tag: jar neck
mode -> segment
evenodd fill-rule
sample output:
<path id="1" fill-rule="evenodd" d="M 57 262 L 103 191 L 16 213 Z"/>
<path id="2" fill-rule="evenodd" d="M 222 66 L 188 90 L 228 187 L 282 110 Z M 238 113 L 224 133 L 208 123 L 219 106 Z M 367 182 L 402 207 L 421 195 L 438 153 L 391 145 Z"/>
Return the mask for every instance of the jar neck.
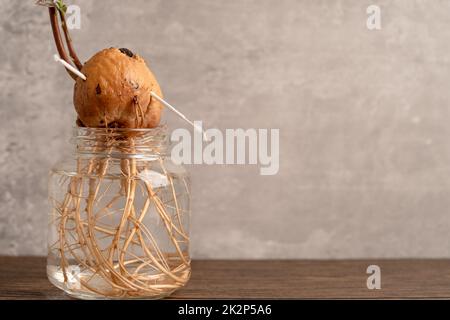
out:
<path id="1" fill-rule="evenodd" d="M 76 146 L 76 152 L 77 156 L 90 157 L 105 157 L 121 159 L 128 159 L 132 158 L 137 159 L 149 160 L 164 157 L 167 153 L 169 142 L 169 138 L 167 132 L 167 128 L 165 125 L 150 129 L 96 128 L 86 128 L 78 127 L 74 128 L 72 141 Z"/>

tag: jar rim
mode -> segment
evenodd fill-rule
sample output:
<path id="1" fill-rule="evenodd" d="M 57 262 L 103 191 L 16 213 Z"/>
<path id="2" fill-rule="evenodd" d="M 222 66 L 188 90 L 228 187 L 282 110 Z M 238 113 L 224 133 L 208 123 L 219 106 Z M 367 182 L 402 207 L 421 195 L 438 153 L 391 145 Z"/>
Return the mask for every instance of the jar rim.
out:
<path id="1" fill-rule="evenodd" d="M 161 156 L 166 154 L 169 142 L 169 137 L 166 124 L 162 124 L 154 128 L 102 128 L 80 127 L 74 127 L 72 141 L 77 147 L 77 154 L 81 154 L 87 156 L 103 156 L 125 158 L 123 157 L 144 158 L 151 158 L 157 156 Z"/>
<path id="2" fill-rule="evenodd" d="M 150 133 L 154 132 L 157 133 L 166 132 L 168 127 L 166 123 L 163 123 L 158 126 L 153 128 L 125 128 L 93 127 L 84 127 L 74 126 L 73 128 L 75 132 L 88 132 L 86 131 L 92 132 L 105 133 L 103 132 L 120 133 Z"/>

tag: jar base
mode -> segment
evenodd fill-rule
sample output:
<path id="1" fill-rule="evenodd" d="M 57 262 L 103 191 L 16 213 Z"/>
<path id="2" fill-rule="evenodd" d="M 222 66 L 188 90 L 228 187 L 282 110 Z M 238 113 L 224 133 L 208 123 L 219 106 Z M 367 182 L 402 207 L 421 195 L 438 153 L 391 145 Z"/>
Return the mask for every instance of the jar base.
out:
<path id="1" fill-rule="evenodd" d="M 118 294 L 114 295 L 112 294 L 107 296 L 95 293 L 85 289 L 81 289 L 81 285 L 79 281 L 68 272 L 68 277 L 67 282 L 64 282 L 64 276 L 61 268 L 53 266 L 47 266 L 47 276 L 51 284 L 63 291 L 72 298 L 83 300 L 160 300 L 168 297 L 185 285 L 180 285 L 176 288 L 152 295 L 147 294 L 137 295 L 124 294 L 120 295 Z M 88 275 L 81 275 L 84 278 L 92 277 L 92 274 Z M 186 283 L 187 283 L 190 277 L 190 272 L 186 279 Z M 77 276 L 79 280 L 80 275 Z M 71 268 L 77 268 L 76 266 Z"/>

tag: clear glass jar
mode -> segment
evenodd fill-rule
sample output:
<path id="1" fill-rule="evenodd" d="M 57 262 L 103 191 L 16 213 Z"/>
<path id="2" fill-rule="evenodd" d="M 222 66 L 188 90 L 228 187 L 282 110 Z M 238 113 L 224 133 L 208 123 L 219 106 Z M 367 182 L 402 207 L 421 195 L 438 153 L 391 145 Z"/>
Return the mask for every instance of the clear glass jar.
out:
<path id="1" fill-rule="evenodd" d="M 71 159 L 63 160 L 50 171 L 49 194 L 51 206 L 48 241 L 48 262 L 47 271 L 49 280 L 56 286 L 72 296 L 85 299 L 155 299 L 165 297 L 186 284 L 190 277 L 189 232 L 190 205 L 189 176 L 184 168 L 173 163 L 168 156 L 168 136 L 165 126 L 152 129 L 109 129 L 75 128 L 73 140 L 76 146 L 76 151 Z"/>

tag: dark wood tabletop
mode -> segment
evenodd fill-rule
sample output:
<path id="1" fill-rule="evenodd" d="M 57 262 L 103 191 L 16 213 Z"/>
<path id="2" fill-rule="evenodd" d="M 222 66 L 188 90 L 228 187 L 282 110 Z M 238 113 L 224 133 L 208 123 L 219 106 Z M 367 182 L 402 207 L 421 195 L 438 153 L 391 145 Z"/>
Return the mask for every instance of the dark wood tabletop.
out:
<path id="1" fill-rule="evenodd" d="M 345 260 L 331 261 L 283 260 L 258 261 L 216 260 L 194 260 L 193 265 L 193 274 L 188 285 L 173 295 L 170 299 L 262 299 L 266 298 L 287 299 L 315 299 L 320 298 L 343 299 L 353 298 L 370 299 L 386 298 L 391 299 L 414 298 L 450 298 L 450 260 Z M 67 295 L 50 284 L 46 276 L 46 259 L 41 257 L 0 257 L 0 299 L 71 299 Z M 368 290 L 367 285 L 367 277 L 366 270 L 369 265 L 378 265 L 381 269 L 381 290 Z"/>

